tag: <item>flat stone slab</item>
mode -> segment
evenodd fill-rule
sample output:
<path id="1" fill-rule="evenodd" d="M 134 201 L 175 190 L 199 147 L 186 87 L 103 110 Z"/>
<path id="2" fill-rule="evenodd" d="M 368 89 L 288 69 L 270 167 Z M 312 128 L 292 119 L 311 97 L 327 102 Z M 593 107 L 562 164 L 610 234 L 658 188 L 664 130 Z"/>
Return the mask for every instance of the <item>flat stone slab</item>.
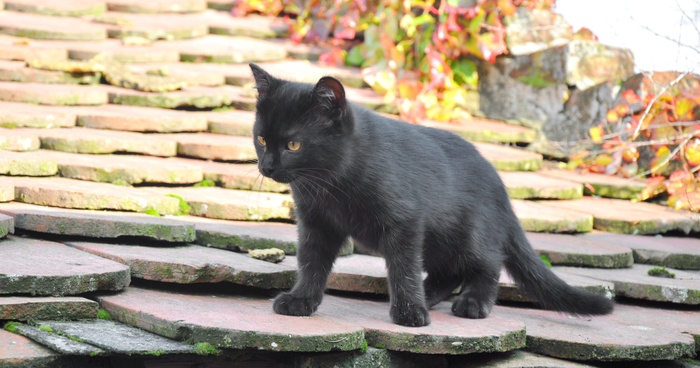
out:
<path id="1" fill-rule="evenodd" d="M 275 43 L 278 47 L 286 49 L 289 56 L 293 58 L 312 61 L 318 61 L 321 54 L 332 50 L 331 46 L 308 44 L 310 43 L 296 43 L 289 39 L 283 39 L 276 39 L 269 41 Z"/>
<path id="2" fill-rule="evenodd" d="M 73 153 L 103 154 L 118 153 L 131 153 L 165 157 L 177 155 L 177 143 L 159 136 L 143 134 L 135 132 L 125 132 L 86 128 L 66 128 L 64 129 L 54 129 L 32 130 L 26 129 L 17 131 L 38 136 L 41 141 L 42 148 L 58 151 Z"/>
<path id="3" fill-rule="evenodd" d="M 271 179 L 263 177 L 259 172 L 257 164 L 252 164 L 225 162 L 216 162 L 207 160 L 183 158 L 178 157 L 176 158 L 169 158 L 168 162 L 178 163 L 199 168 L 203 173 L 205 180 L 209 180 L 213 182 L 218 186 L 229 189 L 269 192 L 285 193 L 290 191 L 289 185 L 276 182 Z"/>
<path id="4" fill-rule="evenodd" d="M 208 130 L 210 133 L 240 136 L 251 137 L 252 135 L 253 124 L 255 119 L 255 113 L 251 111 L 246 111 L 234 110 L 236 111 L 216 112 L 204 113 L 202 114 L 206 119 L 208 123 Z"/>
<path id="5" fill-rule="evenodd" d="M 350 352 L 319 354 L 313 354 L 298 356 L 295 362 L 298 367 L 314 368 L 337 367 L 371 367 L 394 368 L 419 368 L 429 366 L 435 368 L 448 368 L 448 362 L 446 357 L 442 357 L 427 355 L 420 355 L 390 351 L 390 350 L 368 347 L 366 351 Z"/>
<path id="6" fill-rule="evenodd" d="M 185 107 L 193 107 L 201 109 L 211 109 L 223 106 L 232 106 L 249 110 L 254 109 L 255 103 L 255 98 L 245 96 L 241 88 L 230 86 L 212 87 L 190 86 L 181 90 L 161 93 L 153 92 L 145 92 L 129 89 L 110 86 L 104 86 L 104 90 L 108 92 L 109 96 L 109 102 L 113 104 L 165 108 L 171 109 Z"/>
<path id="7" fill-rule="evenodd" d="M 221 70 L 211 70 L 202 64 L 196 63 L 190 63 L 180 62 L 178 63 L 146 64 L 134 64 L 128 65 L 128 69 L 134 73 L 144 75 L 158 75 L 172 77 L 185 82 L 189 86 L 207 86 L 212 87 L 226 84 L 225 74 L 221 71 L 225 70 L 223 64 Z M 230 67 L 230 65 L 225 66 Z"/>
<path id="8" fill-rule="evenodd" d="M 58 171 L 60 176 L 76 179 L 121 184 L 170 184 L 187 185 L 201 182 L 204 177 L 201 169 L 195 166 L 177 162 L 164 158 L 146 156 L 124 155 L 87 155 L 43 150 L 35 152 L 52 156 L 58 164 Z"/>
<path id="9" fill-rule="evenodd" d="M 55 159 L 38 151 L 24 152 L 0 151 L 0 175 L 27 176 L 52 176 L 58 174 L 58 166 Z"/>
<path id="10" fill-rule="evenodd" d="M 78 236 L 96 238 L 110 238 L 133 237 L 168 242 L 191 242 L 195 240 L 195 230 L 193 225 L 177 220 L 141 214 L 109 211 L 90 211 L 38 206 L 16 202 L 0 205 L 0 213 L 14 217 L 15 227 L 19 229 L 50 234 Z"/>
<path id="11" fill-rule="evenodd" d="M 64 322 L 60 321 L 37 321 L 36 324 L 47 326 L 63 334 L 80 339 L 85 342 L 113 353 L 132 355 L 152 355 L 156 351 L 161 354 L 189 353 L 194 351 L 194 346 L 180 342 L 171 340 L 143 330 L 113 321 L 97 319 L 98 320 Z"/>
<path id="12" fill-rule="evenodd" d="M 596 279 L 611 282 L 615 284 L 616 295 L 636 299 L 666 302 L 677 304 L 700 305 L 700 275 L 696 272 L 692 272 L 672 269 L 668 271 L 675 274 L 675 278 L 649 276 L 647 273 L 653 266 L 635 264 L 632 268 L 624 269 L 591 269 L 568 267 L 557 268 L 562 271 Z"/>
<path id="13" fill-rule="evenodd" d="M 143 190 L 161 194 L 168 194 L 172 193 L 181 196 L 191 207 L 190 215 L 219 219 L 246 221 L 254 220 L 261 221 L 273 219 L 293 220 L 293 200 L 291 195 L 272 193 L 235 190 L 212 187 L 182 187 L 180 188 L 149 188 Z"/>
<path id="14" fill-rule="evenodd" d="M 107 39 L 107 33 L 104 27 L 96 25 L 82 19 L 63 17 L 56 17 L 7 11 L 0 13 L 0 33 L 14 36 L 45 40 L 86 41 L 100 41 Z"/>
<path id="15" fill-rule="evenodd" d="M 82 342 L 76 341 L 68 337 L 49 332 L 30 325 L 21 324 L 16 326 L 16 332 L 41 344 L 50 348 L 55 351 L 64 355 L 83 356 L 97 356 L 106 355 L 107 352 L 97 347 Z M 46 325 L 42 326 L 45 330 L 54 331 Z"/>
<path id="16" fill-rule="evenodd" d="M 387 271 L 384 259 L 381 257 L 357 254 L 347 255 L 349 256 L 338 257 L 335 262 L 327 283 L 327 288 L 333 290 L 388 295 L 388 290 Z M 297 269 L 297 258 L 288 256 L 280 263 Z"/>
<path id="17" fill-rule="evenodd" d="M 57 71 L 37 69 L 26 66 L 26 62 L 20 61 L 4 61 L 0 60 L 0 81 L 10 82 L 29 83 L 67 84 L 99 84 L 101 75 L 94 73 L 68 73 L 61 71 Z"/>
<path id="18" fill-rule="evenodd" d="M 285 36 L 288 32 L 288 26 L 281 17 L 274 17 L 251 15 L 243 17 L 238 17 L 232 16 L 230 12 L 223 12 L 210 10 L 200 15 L 201 20 L 208 24 L 210 33 L 214 34 L 232 36 L 241 36 L 255 38 L 279 38 Z"/>
<path id="19" fill-rule="evenodd" d="M 568 284 L 576 288 L 599 294 L 611 299 L 615 296 L 615 287 L 613 283 L 573 274 L 560 271 L 557 267 L 551 270 L 560 278 Z M 498 300 L 516 302 L 526 302 L 531 303 L 535 301 L 530 296 L 519 290 L 518 286 L 511 278 L 505 270 L 502 270 L 499 281 L 499 287 Z"/>
<path id="20" fill-rule="evenodd" d="M 66 48 L 49 44 L 43 45 L 37 45 L 37 41 L 28 40 L 24 38 L 9 36 L 0 34 L 0 44 L 4 52 L 0 56 L 1 60 L 25 61 L 29 60 L 42 59 L 63 60 L 67 58 L 68 52 Z"/>
<path id="21" fill-rule="evenodd" d="M 672 268 L 684 270 L 700 270 L 700 239 L 692 238 L 652 236 L 637 236 L 597 232 L 586 234 L 586 238 L 607 243 L 631 248 L 634 255 L 634 262 L 637 263 L 659 265 Z"/>
<path id="22" fill-rule="evenodd" d="M 91 15 L 98 15 L 103 13 L 106 9 L 106 4 L 102 0 L 92 1 L 71 0 L 58 2 L 47 0 L 10 0 L 5 2 L 5 9 L 15 11 L 21 12 L 55 16 L 72 17 L 79 17 Z"/>
<path id="23" fill-rule="evenodd" d="M 127 265 L 131 268 L 131 277 L 135 278 L 156 281 L 182 284 L 227 282 L 267 289 L 283 289 L 292 288 L 296 273 L 295 268 L 254 259 L 246 254 L 238 253 L 195 245 L 163 248 L 131 245 L 93 243 L 85 242 L 71 242 L 65 243 L 86 252 Z"/>
<path id="24" fill-rule="evenodd" d="M 458 366 L 462 368 L 556 368 L 594 368 L 594 366 L 535 354 L 521 350 L 518 350 L 510 352 L 495 354 L 472 356 L 467 356 L 459 360 Z"/>
<path id="25" fill-rule="evenodd" d="M 273 351 L 306 351 L 319 352 L 335 350 L 344 351 L 360 349 L 364 341 L 364 332 L 361 326 L 321 311 L 310 317 L 294 317 L 275 314 L 272 310 L 271 300 L 232 295 L 189 295 L 131 287 L 119 294 L 98 297 L 99 302 L 115 319 L 163 336 L 179 340 L 186 340 L 194 343 L 205 342 L 221 348 L 266 350 Z"/>
<path id="26" fill-rule="evenodd" d="M 110 39 L 102 42 L 67 42 L 63 43 L 55 42 L 50 43 L 56 47 L 64 47 L 67 51 L 70 58 L 77 60 L 85 60 L 93 58 L 97 56 L 102 56 L 110 60 L 125 63 L 169 63 L 179 61 L 179 54 L 176 50 L 172 50 L 156 47 L 149 45 L 148 47 L 133 45 L 126 45 L 122 41 Z M 43 42 L 41 45 L 47 44 Z"/>
<path id="27" fill-rule="evenodd" d="M 0 319 L 5 320 L 25 321 L 40 319 L 69 320 L 97 318 L 98 304 L 91 300 L 80 297 L 0 297 Z"/>
<path id="28" fill-rule="evenodd" d="M 106 104 L 108 101 L 107 93 L 101 89 L 90 86 L 74 85 L 62 85 L 48 84 L 26 83 L 0 82 L 0 101 L 18 102 L 45 105 L 73 106 L 74 105 L 97 105 Z"/>
<path id="29" fill-rule="evenodd" d="M 500 171 L 536 171 L 541 168 L 543 160 L 543 156 L 539 154 L 519 149 L 503 146 L 485 143 L 473 143 L 479 152 L 493 165 Z"/>
<path id="30" fill-rule="evenodd" d="M 110 38 L 138 37 L 150 40 L 175 40 L 188 39 L 206 36 L 209 32 L 208 25 L 202 21 L 197 15 L 181 14 L 131 14 L 120 12 L 110 12 L 105 13 L 104 18 L 110 19 L 118 19 L 117 24 L 106 24 L 107 33 Z"/>
<path id="31" fill-rule="evenodd" d="M 208 160 L 231 161 L 248 162 L 257 160 L 257 156 L 252 137 L 238 137 L 206 133 L 183 133 L 179 134 L 163 135 L 164 138 L 177 142 L 178 146 L 178 155 L 191 157 Z"/>
<path id="32" fill-rule="evenodd" d="M 23 336 L 0 329 L 0 365 L 10 367 L 47 367 L 61 360 L 60 355 L 47 348 L 44 347 Z"/>
<path id="33" fill-rule="evenodd" d="M 420 123 L 422 125 L 450 131 L 470 141 L 490 143 L 531 143 L 536 139 L 537 131 L 525 127 L 513 125 L 498 121 L 480 118 L 473 118 L 472 120 L 468 120 L 455 123 L 445 123 L 434 121 L 427 121 Z"/>
<path id="34" fill-rule="evenodd" d="M 638 326 L 639 322 L 643 320 L 645 326 L 662 330 L 669 330 L 684 334 L 691 335 L 695 340 L 695 351 L 700 353 L 700 321 L 697 317 L 697 310 L 670 309 L 664 308 L 657 308 L 647 305 L 641 306 L 617 304 L 616 308 L 627 323 L 634 326 Z"/>
<path id="35" fill-rule="evenodd" d="M 77 125 L 89 128 L 102 129 L 137 132 L 151 132 L 166 133 L 206 131 L 208 127 L 208 121 L 202 116 L 193 113 L 164 109 L 110 104 L 97 107 L 88 107 L 74 110 L 77 117 Z"/>
<path id="36" fill-rule="evenodd" d="M 641 193 L 646 186 L 644 182 L 607 175 L 585 172 L 551 169 L 546 169 L 539 172 L 541 175 L 574 182 L 580 183 L 584 185 L 584 193 L 587 195 L 594 195 L 604 197 L 624 199 L 630 199 L 634 198 Z"/>
<path id="37" fill-rule="evenodd" d="M 104 183 L 99 183 L 55 177 L 49 178 L 38 178 L 0 177 L 0 184 L 12 184 L 15 188 L 16 200 L 20 202 L 53 207 L 98 210 L 109 210 L 138 212 L 155 211 L 162 215 L 171 215 L 180 213 L 179 200 L 165 195 L 156 195 L 143 189 L 120 186 Z"/>
<path id="38" fill-rule="evenodd" d="M 296 225 L 280 223 L 266 222 L 234 221 L 219 220 L 190 216 L 184 216 L 178 219 L 195 225 L 196 236 L 195 243 L 209 247 L 245 252 L 250 249 L 262 249 L 277 248 L 282 250 L 287 254 L 296 254 L 298 236 Z"/>
<path id="39" fill-rule="evenodd" d="M 700 231 L 700 223 L 697 219 L 697 215 L 689 211 L 675 210 L 665 206 L 642 202 L 634 203 L 624 200 L 588 197 L 577 200 L 538 202 L 557 209 L 565 209 L 594 216 L 593 227 L 598 230 L 617 233 L 632 234 L 653 234 L 664 233 L 669 231 L 696 232 Z"/>
<path id="40" fill-rule="evenodd" d="M 14 200 L 14 186 L 7 184 L 0 184 L 0 202 L 8 202 Z"/>
<path id="41" fill-rule="evenodd" d="M 500 172 L 499 174 L 505 185 L 509 196 L 514 199 L 577 199 L 583 197 L 583 185 L 574 182 L 546 177 L 534 172 Z"/>
<path id="42" fill-rule="evenodd" d="M 37 136 L 26 131 L 14 129 L 6 129 L 0 128 L 0 150 L 19 151 L 17 152 L 33 151 L 39 149 L 40 145 L 40 141 Z"/>
<path id="43" fill-rule="evenodd" d="M 123 290 L 130 282 L 129 268 L 121 264 L 74 249 L 58 243 L 11 236 L 0 242 L 0 246 L 3 252 L 3 261 L 0 265 L 0 294 L 21 294 L 58 296 L 79 294 L 100 290 Z"/>
<path id="44" fill-rule="evenodd" d="M 547 206 L 538 202 L 518 200 L 511 200 L 514 211 L 525 231 L 535 232 L 574 233 L 591 231 L 593 227 L 593 216 L 575 211 L 569 210 L 562 208 L 555 208 Z"/>
<path id="45" fill-rule="evenodd" d="M 330 76 L 334 77 L 343 83 L 345 87 L 360 88 L 366 86 L 360 68 L 328 66 L 316 62 L 312 62 L 305 60 L 285 60 L 274 62 L 258 63 L 258 65 L 272 75 L 289 80 L 315 84 L 320 79 L 325 76 Z M 227 84 L 241 86 L 255 82 L 251 71 L 249 65 L 212 65 L 204 67 L 213 68 L 220 68 L 225 75 Z M 294 70 L 294 74 L 289 72 Z M 238 21 L 239 18 L 234 18 Z M 248 19 L 248 17 L 241 19 Z"/>
<path id="46" fill-rule="evenodd" d="M 5 237 L 9 234 L 15 233 L 14 232 L 14 220 L 12 217 L 4 215 L 0 215 L 0 239 Z M 5 206 L 3 203 L 3 207 Z"/>
<path id="47" fill-rule="evenodd" d="M 207 9 L 207 5 L 205 0 L 153 0 L 146 2 L 135 0 L 107 0 L 108 9 L 114 11 L 136 13 L 187 13 L 200 12 Z"/>
<path id="48" fill-rule="evenodd" d="M 166 43 L 158 42 L 155 46 L 179 51 L 180 56 L 180 60 L 188 62 L 206 62 L 217 63 L 246 64 L 251 62 L 280 61 L 286 58 L 287 54 L 286 49 L 268 41 L 244 37 L 235 37 L 212 35 L 206 37 L 189 40 L 174 41 Z"/>
<path id="49" fill-rule="evenodd" d="M 657 328 L 648 320 L 636 317 L 631 321 L 630 311 L 619 304 L 611 315 L 590 317 L 574 317 L 556 312 L 530 309 L 496 306 L 489 318 L 496 316 L 518 319 L 527 326 L 527 346 L 529 351 L 558 358 L 588 361 L 625 361 L 670 360 L 692 354 L 694 347 L 693 337 L 667 328 Z"/>
<path id="50" fill-rule="evenodd" d="M 592 238 L 581 237 L 572 235 L 540 233 L 528 233 L 527 237 L 530 243 L 536 252 L 541 255 L 546 255 L 553 265 L 562 265 L 580 267 L 607 268 L 624 268 L 631 267 L 633 263 L 633 255 L 631 249 L 620 245 L 616 245 L 596 240 Z"/>
<path id="51" fill-rule="evenodd" d="M 0 102 L 0 128 L 47 128 L 72 127 L 76 125 L 76 114 L 70 110 L 60 107 L 49 106 L 9 102 Z"/>

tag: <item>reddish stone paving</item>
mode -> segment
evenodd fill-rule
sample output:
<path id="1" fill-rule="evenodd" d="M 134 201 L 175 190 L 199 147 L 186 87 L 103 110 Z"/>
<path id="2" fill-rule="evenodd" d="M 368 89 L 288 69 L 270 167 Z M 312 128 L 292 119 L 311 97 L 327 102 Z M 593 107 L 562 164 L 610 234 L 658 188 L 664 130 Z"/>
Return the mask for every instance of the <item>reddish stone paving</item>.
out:
<path id="1" fill-rule="evenodd" d="M 239 136 L 244 136 L 250 138 L 255 118 L 254 112 L 248 111 L 237 111 L 218 112 L 206 113 L 201 114 L 208 122 L 208 131 L 212 133 Z"/>
<path id="2" fill-rule="evenodd" d="M 19 335 L 0 329 L 0 363 L 9 367 L 34 366 L 34 367 L 49 366 L 60 359 L 60 355 L 41 345 L 36 343 L 29 339 Z"/>
<path id="3" fill-rule="evenodd" d="M 625 199 L 631 199 L 640 194 L 646 186 L 644 182 L 632 179 L 628 179 L 607 175 L 548 168 L 539 172 L 541 175 L 580 183 L 584 185 L 584 191 L 586 195 L 593 195 L 605 197 Z"/>
<path id="4" fill-rule="evenodd" d="M 268 178 L 263 177 L 259 172 L 257 164 L 253 164 L 206 161 L 199 159 L 181 158 L 170 158 L 166 162 L 196 167 L 200 169 L 203 173 L 204 178 L 212 181 L 218 186 L 229 189 L 235 189 L 255 191 L 285 193 L 290 191 L 289 185 L 276 182 Z"/>
<path id="5" fill-rule="evenodd" d="M 700 270 L 700 239 L 696 238 L 689 238 L 658 236 L 638 236 L 615 234 L 600 232 L 595 232 L 586 235 L 586 238 L 592 239 L 597 241 L 631 248 L 634 253 L 634 261 L 638 263 L 662 265 L 667 267 L 681 269 Z"/>
<path id="6" fill-rule="evenodd" d="M 501 172 L 500 176 L 504 183 L 510 197 L 517 199 L 577 199 L 583 197 L 583 187 L 581 184 L 569 181 L 556 179 L 540 175 L 534 172 Z"/>
<path id="7" fill-rule="evenodd" d="M 0 82 L 0 100 L 11 102 L 19 102 L 46 105 L 70 106 L 77 105 L 100 105 L 108 103 L 107 93 L 104 91 L 91 86 L 26 83 Z"/>
<path id="8" fill-rule="evenodd" d="M 98 107 L 87 107 L 73 110 L 77 116 L 77 125 L 89 128 L 139 132 L 160 132 L 164 133 L 206 131 L 208 127 L 205 117 L 190 113 L 158 108 L 142 107 L 110 104 Z"/>
<path id="9" fill-rule="evenodd" d="M 57 128 L 62 127 L 66 128 L 75 126 L 77 117 L 75 111 L 64 107 L 46 106 L 39 106 L 30 104 L 9 102 L 0 102 L 0 127 L 5 128 Z"/>
<path id="10" fill-rule="evenodd" d="M 598 241 L 593 238 L 588 238 L 565 235 L 541 233 L 528 233 L 527 236 L 530 243 L 538 254 L 546 254 L 552 265 L 564 265 L 582 267 L 607 268 L 622 268 L 631 267 L 633 263 L 633 259 L 632 250 L 626 247 Z"/>
<path id="11" fill-rule="evenodd" d="M 94 301 L 80 297 L 0 297 L 0 320 L 14 320 L 23 321 L 43 319 L 62 320 L 88 319 L 97 317 L 98 309 L 98 304 Z"/>
<path id="12" fill-rule="evenodd" d="M 296 252 L 298 236 L 296 226 L 291 224 L 267 222 L 236 221 L 220 220 L 190 216 L 178 217 L 179 221 L 191 223 L 196 227 L 196 243 L 204 246 L 239 251 L 246 251 L 250 249 L 258 249 L 277 248 L 282 250 L 287 254 L 292 254 Z"/>
<path id="13" fill-rule="evenodd" d="M 52 176 L 58 174 L 58 166 L 54 158 L 44 154 L 40 151 L 20 152 L 4 151 L 0 151 L 0 174 L 15 176 Z"/>
<path id="14" fill-rule="evenodd" d="M 258 159 L 253 142 L 250 137 L 235 137 L 222 135 L 202 133 L 192 134 L 184 134 L 162 135 L 160 136 L 178 143 L 178 156 L 191 157 L 208 160 L 250 162 Z"/>
<path id="15" fill-rule="evenodd" d="M 107 33 L 104 27 L 97 25 L 91 24 L 87 21 L 81 19 L 65 17 L 54 17 L 17 12 L 4 11 L 0 13 L 0 33 L 15 36 L 48 40 L 85 41 L 99 41 L 107 39 Z"/>
<path id="16" fill-rule="evenodd" d="M 578 275 L 561 271 L 558 266 L 551 269 L 556 275 L 570 285 L 577 288 L 600 294 L 612 299 L 615 295 L 615 287 L 613 283 L 592 278 Z M 498 301 L 524 302 L 533 302 L 532 298 L 521 291 L 505 270 L 502 270 L 499 281 L 499 288 Z"/>
<path id="17" fill-rule="evenodd" d="M 87 128 L 72 128 L 70 129 L 15 129 L 17 133 L 30 137 L 40 138 L 42 148 L 58 151 L 77 153 L 95 154 L 122 153 L 131 153 L 165 157 L 177 155 L 177 143 L 170 139 L 165 139 L 161 136 L 142 134 L 135 132 L 111 131 Z"/>
<path id="18" fill-rule="evenodd" d="M 593 224 L 593 217 L 590 215 L 564 209 L 554 209 L 538 202 L 518 200 L 512 200 L 511 203 L 515 212 L 524 230 L 532 232 L 551 232 L 556 233 L 561 232 L 565 233 L 588 232 L 592 230 Z"/>
<path id="19" fill-rule="evenodd" d="M 150 0 L 146 2 L 138 0 L 107 0 L 106 3 L 109 10 L 114 11 L 140 13 L 185 13 L 198 12 L 206 10 L 207 5 L 205 0 Z"/>

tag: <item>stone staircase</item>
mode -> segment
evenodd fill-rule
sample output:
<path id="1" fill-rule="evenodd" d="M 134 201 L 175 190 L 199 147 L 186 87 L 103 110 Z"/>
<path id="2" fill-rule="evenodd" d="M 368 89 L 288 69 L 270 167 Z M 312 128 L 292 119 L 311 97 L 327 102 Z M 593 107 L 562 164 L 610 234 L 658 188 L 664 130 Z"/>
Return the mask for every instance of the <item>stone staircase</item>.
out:
<path id="1" fill-rule="evenodd" d="M 501 278 L 500 304 L 486 320 L 459 319 L 451 314 L 448 302 L 431 311 L 432 325 L 413 329 L 389 323 L 386 271 L 382 258 L 355 253 L 350 243 L 335 265 L 328 283 L 329 293 L 316 315 L 306 319 L 273 314 L 270 297 L 294 283 L 296 235 L 292 200 L 287 187 L 259 176 L 250 132 L 254 117 L 254 96 L 248 62 L 256 62 L 276 75 L 308 83 L 332 74 L 345 83 L 349 99 L 386 114 L 393 109 L 365 85 L 357 68 L 323 66 L 314 61 L 323 48 L 293 44 L 280 37 L 286 30 L 280 19 L 255 16 L 234 19 L 225 9 L 227 1 L 182 0 L 154 1 L 114 0 L 5 0 L 0 24 L 0 239 L 0 322 L 10 322 L 0 333 L 0 367 L 87 366 L 198 366 L 313 367 L 340 366 L 371 367 L 540 367 L 639 366 L 674 367 L 699 365 L 697 361 L 680 361 L 700 351 L 700 239 L 700 222 L 696 214 L 627 200 L 644 187 L 643 183 L 618 178 L 565 171 L 523 147 L 537 138 L 533 130 L 483 118 L 457 124 L 426 122 L 430 126 L 451 131 L 471 141 L 498 170 L 534 249 L 553 264 L 555 273 L 573 285 L 618 299 L 614 315 L 592 318 L 573 317 L 535 309 L 505 273 Z M 281 248 L 288 256 L 277 265 L 249 257 L 247 250 Z M 119 64 L 119 76 L 82 61 L 96 57 L 107 65 Z M 649 277 L 652 265 L 667 266 L 676 278 Z"/>

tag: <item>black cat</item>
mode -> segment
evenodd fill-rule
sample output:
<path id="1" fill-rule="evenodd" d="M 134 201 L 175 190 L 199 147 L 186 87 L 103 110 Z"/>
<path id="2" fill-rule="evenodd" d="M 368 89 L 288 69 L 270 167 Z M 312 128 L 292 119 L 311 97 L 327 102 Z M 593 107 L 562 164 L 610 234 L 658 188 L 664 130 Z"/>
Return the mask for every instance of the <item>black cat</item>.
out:
<path id="1" fill-rule="evenodd" d="M 341 82 L 331 77 L 321 78 L 316 85 L 286 81 L 273 77 L 256 65 L 250 63 L 258 92 L 256 119 L 253 134 L 261 175 L 282 183 L 289 183 L 295 203 L 299 237 L 297 282 L 292 290 L 278 295 L 273 304 L 274 312 L 285 315 L 308 316 L 317 309 L 322 300 L 328 277 L 339 249 L 348 237 L 383 254 L 387 264 L 390 296 L 390 315 L 395 324 L 424 327 L 430 323 L 428 308 L 450 296 L 457 287 L 462 289 L 451 307 L 454 315 L 470 318 L 484 318 L 490 313 L 497 296 L 499 275 L 503 264 L 521 288 L 545 308 L 583 315 L 606 314 L 613 310 L 613 302 L 605 297 L 571 287 L 553 274 L 533 251 L 513 211 L 505 189 L 496 171 L 469 142 L 451 133 L 393 120 L 348 102 Z M 422 271 L 428 272 L 424 281 Z"/>

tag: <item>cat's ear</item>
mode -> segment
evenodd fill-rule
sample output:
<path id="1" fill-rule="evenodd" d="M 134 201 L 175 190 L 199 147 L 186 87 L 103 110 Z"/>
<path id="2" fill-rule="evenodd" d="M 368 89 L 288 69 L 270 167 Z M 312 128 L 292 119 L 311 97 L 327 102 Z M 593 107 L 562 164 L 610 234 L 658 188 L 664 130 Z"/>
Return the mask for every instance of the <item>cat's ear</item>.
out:
<path id="1" fill-rule="evenodd" d="M 269 93 L 271 89 L 272 84 L 274 77 L 255 64 L 251 63 L 249 64 L 256 83 L 256 87 L 258 94 L 258 98 L 261 100 L 265 98 Z"/>
<path id="2" fill-rule="evenodd" d="M 314 88 L 313 92 L 315 97 L 322 105 L 328 107 L 332 110 L 337 109 L 344 109 L 347 103 L 343 86 L 337 79 L 330 77 L 323 77 L 318 82 Z"/>

